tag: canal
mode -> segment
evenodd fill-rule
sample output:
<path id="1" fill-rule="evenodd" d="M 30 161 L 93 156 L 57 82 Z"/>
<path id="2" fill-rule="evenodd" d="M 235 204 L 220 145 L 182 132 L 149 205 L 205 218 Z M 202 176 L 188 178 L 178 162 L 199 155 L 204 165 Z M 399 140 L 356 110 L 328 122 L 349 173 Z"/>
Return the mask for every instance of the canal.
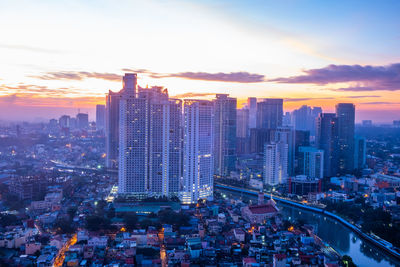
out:
<path id="1" fill-rule="evenodd" d="M 361 239 L 353 232 L 340 223 L 332 219 L 321 214 L 314 213 L 310 211 L 306 211 L 289 205 L 283 204 L 278 202 L 277 205 L 280 209 L 282 214 L 291 221 L 301 220 L 307 224 L 311 224 L 316 226 L 318 236 L 343 256 L 344 255 L 349 255 L 357 266 L 363 267 L 384 266 L 400 266 L 400 262 L 369 243 Z M 248 195 L 236 193 L 220 189 L 215 190 L 222 193 L 228 197 L 232 197 L 236 199 L 241 198 L 244 202 L 257 200 L 256 198 Z"/>

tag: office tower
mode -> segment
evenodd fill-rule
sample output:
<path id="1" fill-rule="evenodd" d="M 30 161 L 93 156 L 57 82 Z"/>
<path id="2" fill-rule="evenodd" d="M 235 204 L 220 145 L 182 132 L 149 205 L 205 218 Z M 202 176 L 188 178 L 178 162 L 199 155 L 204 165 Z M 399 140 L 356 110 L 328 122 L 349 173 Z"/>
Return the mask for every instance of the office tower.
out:
<path id="1" fill-rule="evenodd" d="M 339 148 L 339 172 L 343 174 L 351 172 L 354 170 L 354 146 L 355 124 L 355 106 L 350 103 L 340 103 L 336 105 L 336 114 L 338 122 Z"/>
<path id="2" fill-rule="evenodd" d="M 282 124 L 284 127 L 289 126 L 294 126 L 292 122 L 292 114 L 289 112 L 285 112 L 284 116 L 283 117 Z"/>
<path id="3" fill-rule="evenodd" d="M 96 105 L 96 129 L 99 130 L 103 130 L 105 126 L 105 105 Z"/>
<path id="4" fill-rule="evenodd" d="M 400 128 L 400 120 L 393 120 L 393 127 L 396 128 Z"/>
<path id="5" fill-rule="evenodd" d="M 239 138 L 245 138 L 249 137 L 249 110 L 245 108 L 243 108 L 237 110 L 237 127 L 236 136 Z"/>
<path id="6" fill-rule="evenodd" d="M 119 155 L 118 151 L 119 143 L 119 107 L 120 101 L 122 94 L 132 95 L 134 97 L 136 96 L 137 84 L 137 74 L 131 73 L 126 73 L 123 78 L 123 86 L 122 90 L 118 92 L 114 92 L 110 90 L 106 97 L 106 118 L 105 125 L 106 147 L 106 166 L 109 168 L 114 168 L 118 166 L 118 161 Z"/>
<path id="7" fill-rule="evenodd" d="M 88 118 L 88 114 L 82 113 L 78 113 L 76 117 L 77 128 L 82 129 L 87 129 L 89 125 Z"/>
<path id="8" fill-rule="evenodd" d="M 323 178 L 323 169 L 324 163 L 323 161 L 324 157 L 323 153 L 324 154 L 323 150 L 318 149 L 314 147 L 310 147 L 302 146 L 298 148 L 301 155 L 300 157 L 301 161 L 299 165 L 300 169 L 300 174 L 304 175 L 310 178 Z"/>
<path id="9" fill-rule="evenodd" d="M 337 175 L 338 173 L 339 148 L 338 141 L 338 121 L 335 113 L 321 113 L 317 119 L 316 124 L 316 142 L 317 148 L 324 150 L 324 176 L 331 177 Z"/>
<path id="10" fill-rule="evenodd" d="M 249 111 L 249 128 L 256 128 L 257 114 L 257 98 L 253 97 L 249 97 L 247 101 L 247 107 Z"/>
<path id="11" fill-rule="evenodd" d="M 317 117 L 318 119 L 319 114 L 323 113 L 322 112 L 322 108 L 320 107 L 313 107 L 311 110 L 310 127 L 309 132 L 310 130 L 310 136 L 312 136 L 314 140 L 315 139 L 316 133 L 316 122 L 315 124 Z"/>
<path id="12" fill-rule="evenodd" d="M 70 128 L 73 129 L 77 128 L 77 119 L 75 117 L 71 117 L 70 120 Z"/>
<path id="13" fill-rule="evenodd" d="M 231 171 L 235 170 L 236 152 L 236 130 L 237 124 L 236 118 L 237 114 L 236 113 L 237 99 L 229 97 L 228 94 L 217 94 L 215 99 L 213 100 L 214 104 L 214 171 L 217 176 L 229 176 Z"/>
<path id="14" fill-rule="evenodd" d="M 261 102 L 257 102 L 257 120 L 256 124 L 257 128 L 275 129 L 282 126 L 283 112 L 283 99 L 265 99 Z"/>
<path id="15" fill-rule="evenodd" d="M 271 142 L 265 144 L 264 157 L 263 170 L 264 168 L 264 184 L 273 186 L 279 184 L 285 183 L 288 176 L 287 171 L 288 157 L 287 159 L 288 151 L 288 145 L 281 142 L 279 143 L 275 143 Z"/>
<path id="16" fill-rule="evenodd" d="M 295 140 L 296 138 L 294 129 L 290 127 L 280 127 L 276 129 L 271 130 L 273 131 L 271 138 L 272 142 L 279 143 L 277 144 L 282 143 L 287 145 L 287 149 L 288 153 L 286 157 L 287 157 L 286 170 L 286 174 L 291 176 L 294 175 L 295 159 Z"/>
<path id="17" fill-rule="evenodd" d="M 183 156 L 183 188 L 181 194 L 181 202 L 187 204 L 196 202 L 200 199 L 204 199 L 213 196 L 213 176 L 214 172 L 213 167 L 213 132 L 214 128 L 213 121 L 213 102 L 205 100 L 184 100 L 184 133 Z"/>
<path id="18" fill-rule="evenodd" d="M 312 108 L 306 105 L 304 105 L 298 109 L 293 111 L 293 117 L 294 125 L 296 130 L 309 131 L 311 136 L 315 136 L 315 121 L 318 116 L 322 111 L 323 110 L 319 107 L 314 107 Z"/>
<path id="19" fill-rule="evenodd" d="M 354 169 L 360 170 L 364 168 L 366 163 L 366 141 L 364 137 L 356 136 L 355 137 L 354 156 Z"/>
<path id="20" fill-rule="evenodd" d="M 249 128 L 249 109 L 245 108 L 243 108 L 237 110 L 237 128 L 236 141 L 237 147 L 236 152 L 238 155 L 250 153 L 249 152 L 250 147 L 249 142 L 249 137 L 250 133 Z"/>
<path id="21" fill-rule="evenodd" d="M 59 119 L 59 124 L 60 128 L 70 128 L 70 118 L 71 120 L 70 116 L 66 115 L 62 115 Z"/>
<path id="22" fill-rule="evenodd" d="M 251 129 L 250 130 L 250 153 L 263 153 L 264 151 L 264 147 L 265 143 L 269 143 L 271 140 L 275 140 L 273 138 L 271 139 L 272 133 L 273 135 L 273 131 L 272 129 L 258 128 L 253 128 Z"/>
<path id="23" fill-rule="evenodd" d="M 118 190 L 120 194 L 130 194 L 138 197 L 155 196 L 179 196 L 179 182 L 182 164 L 182 153 L 181 149 L 182 133 L 181 125 L 182 109 L 182 105 L 181 100 L 173 99 L 169 99 L 167 90 L 161 88 L 140 89 L 135 97 L 133 90 L 122 93 L 120 102 L 119 129 L 119 185 Z"/>
<path id="24" fill-rule="evenodd" d="M 310 146 L 310 132 L 308 131 L 304 131 L 296 130 L 295 133 L 295 175 L 302 174 L 302 173 L 300 169 L 302 160 L 300 159 L 301 155 L 301 153 L 299 153 L 299 149 L 301 146 L 306 147 Z"/>
<path id="25" fill-rule="evenodd" d="M 372 120 L 363 120 L 362 122 L 362 126 L 365 127 L 371 127 L 372 125 Z"/>

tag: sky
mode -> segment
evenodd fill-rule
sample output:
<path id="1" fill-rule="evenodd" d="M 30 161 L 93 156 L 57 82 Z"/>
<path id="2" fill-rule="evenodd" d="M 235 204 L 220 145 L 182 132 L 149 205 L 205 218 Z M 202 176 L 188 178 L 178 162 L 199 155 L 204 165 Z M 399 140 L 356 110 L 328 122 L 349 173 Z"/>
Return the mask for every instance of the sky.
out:
<path id="1" fill-rule="evenodd" d="M 88 112 L 92 120 L 95 104 L 104 104 L 107 90 L 117 91 L 121 89 L 121 76 L 126 72 L 137 72 L 139 86 L 162 86 L 168 89 L 170 96 L 212 99 L 216 93 L 227 93 L 237 98 L 240 107 L 249 96 L 283 98 L 285 111 L 290 111 L 303 105 L 321 106 L 325 112 L 333 112 L 336 103 L 351 102 L 356 104 L 356 120 L 371 119 L 375 122 L 386 123 L 400 118 L 400 1 L 331 1 L 295 0 L 265 1 L 204 0 L 200 1 L 162 0 L 131 1 L 91 0 L 84 1 L 72 0 L 64 1 L 40 0 L 34 1 L 0 0 L 0 120 L 47 120 L 65 114 L 74 115 L 79 111 Z"/>

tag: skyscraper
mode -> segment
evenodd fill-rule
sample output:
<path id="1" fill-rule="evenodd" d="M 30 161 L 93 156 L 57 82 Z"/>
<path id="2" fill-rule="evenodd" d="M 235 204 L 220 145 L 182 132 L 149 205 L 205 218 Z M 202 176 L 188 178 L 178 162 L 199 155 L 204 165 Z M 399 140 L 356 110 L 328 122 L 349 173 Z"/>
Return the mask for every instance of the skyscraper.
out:
<path id="1" fill-rule="evenodd" d="M 322 111 L 323 110 L 319 107 L 314 107 L 312 108 L 306 105 L 304 105 L 298 109 L 293 111 L 293 113 L 294 125 L 296 130 L 309 131 L 311 136 L 315 136 L 315 121 L 318 116 Z"/>
<path id="2" fill-rule="evenodd" d="M 179 196 L 179 182 L 182 164 L 182 153 L 181 149 L 182 133 L 181 125 L 182 109 L 182 105 L 181 100 L 173 99 L 168 99 L 168 93 L 165 89 L 159 88 L 142 89 L 136 94 L 122 93 L 120 104 L 119 127 L 119 185 L 118 189 L 120 194 L 131 194 L 139 197 L 152 196 Z"/>
<path id="3" fill-rule="evenodd" d="M 207 198 L 213 195 L 213 167 L 214 163 L 213 158 L 213 132 L 214 128 L 213 121 L 213 102 L 205 100 L 184 100 L 184 133 L 183 156 L 183 189 L 181 193 L 181 201 L 184 203 L 194 203 L 198 200 Z"/>
<path id="4" fill-rule="evenodd" d="M 71 120 L 70 116 L 66 115 L 62 115 L 59 119 L 59 124 L 60 128 L 70 128 L 71 124 L 70 126 L 70 118 Z"/>
<path id="5" fill-rule="evenodd" d="M 356 136 L 355 137 L 354 156 L 354 169 L 356 169 L 360 170 L 365 167 L 366 161 L 366 141 L 364 137 Z"/>
<path id="6" fill-rule="evenodd" d="M 323 178 L 323 167 L 324 163 L 323 158 L 324 158 L 323 154 L 324 154 L 323 150 L 318 149 L 314 147 L 307 147 L 301 146 L 303 147 L 299 147 L 299 150 L 301 161 L 299 164 L 300 174 L 305 175 L 310 178 Z"/>
<path id="7" fill-rule="evenodd" d="M 338 121 L 336 115 L 333 113 L 321 113 L 317 119 L 316 134 L 316 143 L 318 148 L 324 150 L 324 176 L 330 177 L 338 174 L 339 145 L 338 144 Z"/>
<path id="8" fill-rule="evenodd" d="M 249 111 L 249 128 L 256 128 L 257 114 L 257 98 L 253 97 L 249 97 L 247 101 L 247 107 Z"/>
<path id="9" fill-rule="evenodd" d="M 291 176 L 294 175 L 295 163 L 295 150 L 296 146 L 295 145 L 296 137 L 294 129 L 291 127 L 279 127 L 279 128 L 272 130 L 273 134 L 272 137 L 272 141 L 278 143 L 282 143 L 287 145 L 287 155 L 284 157 L 287 157 L 286 170 L 286 174 Z"/>
<path id="10" fill-rule="evenodd" d="M 282 142 L 276 143 L 272 142 L 265 144 L 264 157 L 263 170 L 264 168 L 264 184 L 271 185 L 271 186 L 279 184 L 285 183 L 288 176 L 287 171 L 288 157 L 287 159 L 288 151 L 288 145 Z"/>
<path id="11" fill-rule="evenodd" d="M 257 102 L 257 120 L 256 124 L 257 128 L 260 128 L 275 129 L 282 126 L 283 112 L 283 99 L 265 99 L 261 102 Z"/>
<path id="12" fill-rule="evenodd" d="M 237 132 L 236 136 L 239 138 L 248 138 L 249 136 L 249 111 L 247 108 L 237 109 Z"/>
<path id="13" fill-rule="evenodd" d="M 236 152 L 236 139 L 237 115 L 236 110 L 237 102 L 237 98 L 232 98 L 227 94 L 217 94 L 214 103 L 214 170 L 216 175 L 221 176 L 229 176 L 231 171 L 235 170 Z"/>
<path id="14" fill-rule="evenodd" d="M 103 130 L 105 126 L 105 105 L 96 105 L 96 129 L 99 130 Z"/>
<path id="15" fill-rule="evenodd" d="M 339 172 L 343 174 L 351 172 L 354 170 L 354 145 L 355 123 L 355 108 L 354 104 L 348 103 L 340 103 L 336 105 L 336 114 L 338 121 L 339 148 L 340 149 L 339 156 Z"/>
<path id="16" fill-rule="evenodd" d="M 89 125 L 88 118 L 88 114 L 84 113 L 78 113 L 76 117 L 77 125 L 78 128 L 81 129 L 87 129 Z"/>
<path id="17" fill-rule="evenodd" d="M 136 79 L 137 75 L 133 73 L 126 73 L 123 78 L 123 87 L 121 91 L 117 92 L 113 92 L 110 90 L 106 97 L 106 118 L 105 125 L 106 147 L 106 166 L 109 168 L 113 168 L 118 166 L 118 159 L 119 155 L 118 151 L 119 143 L 119 109 L 120 101 L 122 94 L 126 94 L 134 96 L 136 95 L 137 83 Z"/>

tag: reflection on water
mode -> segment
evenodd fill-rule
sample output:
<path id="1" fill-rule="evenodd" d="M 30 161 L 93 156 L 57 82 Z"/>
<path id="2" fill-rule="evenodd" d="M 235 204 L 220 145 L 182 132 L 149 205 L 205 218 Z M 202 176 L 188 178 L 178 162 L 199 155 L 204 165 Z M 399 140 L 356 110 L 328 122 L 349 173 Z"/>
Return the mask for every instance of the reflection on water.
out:
<path id="1" fill-rule="evenodd" d="M 300 219 L 306 223 L 316 225 L 317 233 L 325 243 L 326 242 L 342 255 L 349 255 L 357 266 L 365 266 L 369 267 L 378 266 L 400 266 L 400 263 L 380 250 L 359 238 L 357 235 L 341 224 L 328 217 L 299 209 L 288 205 L 282 204 L 278 202 L 278 206 L 285 217 L 293 221 Z M 236 199 L 241 194 L 233 194 L 227 191 L 223 191 L 227 196 L 235 196 Z M 245 201 L 256 198 L 241 195 L 240 197 Z M 219 192 L 223 190 L 218 189 Z"/>

